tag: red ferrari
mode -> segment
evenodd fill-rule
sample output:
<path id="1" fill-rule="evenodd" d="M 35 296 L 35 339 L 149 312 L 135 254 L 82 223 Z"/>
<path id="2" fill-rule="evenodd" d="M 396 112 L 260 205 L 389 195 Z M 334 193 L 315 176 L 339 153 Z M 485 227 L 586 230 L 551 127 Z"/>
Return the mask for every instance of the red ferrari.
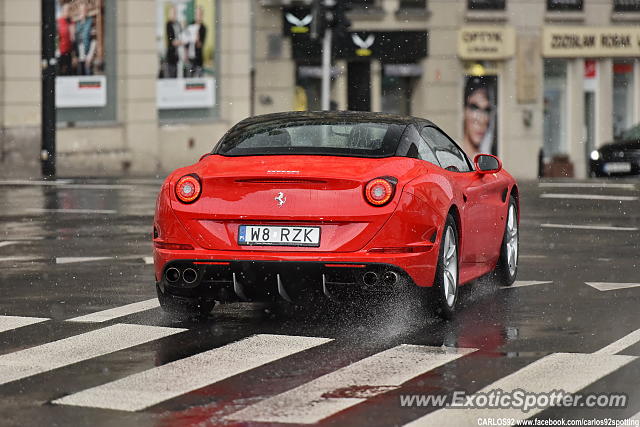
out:
<path id="1" fill-rule="evenodd" d="M 204 155 L 197 164 L 175 170 L 164 183 L 158 196 L 154 224 L 154 254 L 156 286 L 161 307 L 170 312 L 186 315 L 207 315 L 216 302 L 285 300 L 295 303 L 308 301 L 308 297 L 318 295 L 334 300 L 420 288 L 442 317 L 450 318 L 455 312 L 459 286 L 492 272 L 500 284 L 510 286 L 515 280 L 518 263 L 519 196 L 516 182 L 494 155 L 478 154 L 472 163 L 455 142 L 433 123 L 423 119 L 365 112 L 287 112 L 254 117 L 241 121 L 226 133 L 210 154 Z"/>

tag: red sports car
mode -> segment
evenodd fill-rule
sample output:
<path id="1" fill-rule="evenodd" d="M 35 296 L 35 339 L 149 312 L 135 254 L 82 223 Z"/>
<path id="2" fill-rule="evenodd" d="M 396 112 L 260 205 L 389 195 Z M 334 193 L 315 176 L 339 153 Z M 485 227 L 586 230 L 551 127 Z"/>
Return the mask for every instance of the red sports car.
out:
<path id="1" fill-rule="evenodd" d="M 495 156 L 480 154 L 471 162 L 455 142 L 433 123 L 423 119 L 364 112 L 290 112 L 253 117 L 242 121 L 229 130 L 210 153 L 203 156 L 197 164 L 175 170 L 164 183 L 158 197 L 154 223 L 154 252 L 156 285 L 161 306 L 169 312 L 191 315 L 206 315 L 216 302 L 285 300 L 296 303 L 318 294 L 336 300 L 375 293 L 398 292 L 401 288 L 423 289 L 442 317 L 451 317 L 455 310 L 459 286 L 491 272 L 502 285 L 513 284 L 518 264 L 519 197 L 517 185 Z"/>

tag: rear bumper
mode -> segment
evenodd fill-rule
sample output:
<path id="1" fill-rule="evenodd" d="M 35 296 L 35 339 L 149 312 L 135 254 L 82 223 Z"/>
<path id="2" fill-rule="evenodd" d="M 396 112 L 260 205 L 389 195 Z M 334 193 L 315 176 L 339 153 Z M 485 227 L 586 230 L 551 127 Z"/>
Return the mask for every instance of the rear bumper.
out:
<path id="1" fill-rule="evenodd" d="M 394 273 L 403 284 L 423 287 L 432 285 L 437 259 L 436 246 L 425 252 L 393 254 L 373 254 L 364 252 L 335 254 L 331 253 L 251 252 L 210 251 L 206 250 L 180 251 L 153 249 L 157 283 L 163 292 L 182 297 L 204 297 L 222 301 L 243 300 L 268 300 L 282 296 L 278 289 L 279 283 L 292 294 L 309 287 L 326 294 L 327 288 L 334 293 L 348 288 L 352 290 L 394 291 L 396 284 L 384 283 L 385 273 Z M 188 284 L 181 278 L 172 282 L 167 277 L 167 269 L 176 268 L 182 274 L 186 268 L 193 268 L 197 273 L 196 280 Z M 366 284 L 363 275 L 368 272 L 376 273 L 378 281 Z"/>

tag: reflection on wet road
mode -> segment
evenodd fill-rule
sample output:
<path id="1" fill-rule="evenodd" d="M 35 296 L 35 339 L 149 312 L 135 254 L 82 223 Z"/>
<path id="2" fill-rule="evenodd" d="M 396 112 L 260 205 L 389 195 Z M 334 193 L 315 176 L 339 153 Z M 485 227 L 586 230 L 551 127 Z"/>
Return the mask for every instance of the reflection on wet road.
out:
<path id="1" fill-rule="evenodd" d="M 318 310 L 284 309 L 261 304 L 233 304 L 217 307 L 205 322 L 179 322 L 161 313 L 155 295 L 150 239 L 153 210 L 160 180 L 67 180 L 48 182 L 0 181 L 0 411 L 5 414 L 2 425 L 148 425 L 159 426 L 260 424 L 387 425 L 477 425 L 478 418 L 504 416 L 515 420 L 533 418 L 630 418 L 640 411 L 640 339 L 638 311 L 640 300 L 638 185 L 632 181 L 521 183 L 522 205 L 520 279 L 512 288 L 499 288 L 486 279 L 462 287 L 462 307 L 455 321 L 445 322 L 429 316 L 419 304 L 403 296 L 354 306 Z M 533 410 L 452 409 L 426 405 L 401 405 L 406 396 L 450 395 L 458 390 L 475 396 L 496 389 L 507 391 L 518 388 L 531 392 L 626 393 L 629 403 L 623 408 L 545 408 Z"/>

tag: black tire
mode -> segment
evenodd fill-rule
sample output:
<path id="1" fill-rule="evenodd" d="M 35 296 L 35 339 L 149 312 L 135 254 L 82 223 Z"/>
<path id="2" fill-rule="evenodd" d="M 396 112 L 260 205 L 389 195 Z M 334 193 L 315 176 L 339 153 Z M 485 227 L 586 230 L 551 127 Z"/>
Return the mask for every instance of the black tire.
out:
<path id="1" fill-rule="evenodd" d="M 509 203 L 507 207 L 507 218 L 504 233 L 500 250 L 500 257 L 496 265 L 493 276 L 496 282 L 502 286 L 511 286 L 515 281 L 517 275 L 519 254 L 519 226 L 517 221 L 518 215 L 518 206 L 513 196 L 510 196 Z M 513 268 L 510 268 L 509 261 L 509 249 L 508 245 L 510 240 L 509 225 L 509 217 L 513 206 L 514 219 L 516 226 L 516 237 L 515 246 L 516 250 L 515 257 L 515 264 Z"/>
<path id="2" fill-rule="evenodd" d="M 435 312 L 436 315 L 444 319 L 450 320 L 454 317 L 458 300 L 459 292 L 458 288 L 459 284 L 459 269 L 458 234 L 456 222 L 453 216 L 449 214 L 446 219 L 442 234 L 440 247 L 433 288 L 429 291 L 431 309 Z M 448 230 L 452 234 L 450 238 L 453 240 L 455 247 L 455 264 L 454 268 L 455 274 L 455 284 L 453 287 L 453 300 L 447 297 L 445 290 L 448 282 L 445 279 L 446 260 L 445 259 L 445 242 Z"/>
<path id="3" fill-rule="evenodd" d="M 202 319 L 207 317 L 211 312 L 215 305 L 215 301 L 208 301 L 197 299 L 178 298 L 162 292 L 160 288 L 156 286 L 158 299 L 161 307 L 166 313 L 175 318 L 183 320 L 190 319 Z"/>

